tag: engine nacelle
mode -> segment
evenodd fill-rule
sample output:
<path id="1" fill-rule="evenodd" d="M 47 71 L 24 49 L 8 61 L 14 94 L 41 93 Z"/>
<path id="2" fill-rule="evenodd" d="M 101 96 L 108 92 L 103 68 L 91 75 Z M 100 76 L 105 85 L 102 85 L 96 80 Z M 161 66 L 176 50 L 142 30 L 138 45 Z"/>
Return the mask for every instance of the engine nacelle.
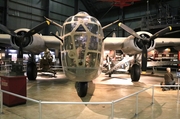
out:
<path id="1" fill-rule="evenodd" d="M 28 37 L 23 37 L 25 38 L 20 40 L 15 37 L 11 37 L 10 43 L 11 41 L 11 45 L 14 49 L 18 50 L 20 45 L 22 45 L 23 49 L 23 51 L 26 51 L 31 53 L 38 54 L 41 52 L 45 51 L 46 50 L 45 43 L 42 36 L 36 33 L 36 34 L 33 35 Z M 15 33 L 20 36 L 25 34 L 31 29 L 27 29 L 24 28 L 20 29 L 15 30 Z"/>
<path id="2" fill-rule="evenodd" d="M 125 39 L 123 43 L 122 48 L 121 50 L 126 54 L 131 55 L 138 54 L 142 52 L 142 48 L 143 46 L 140 41 L 141 41 L 141 39 L 135 38 L 135 37 L 131 35 L 132 36 L 127 37 L 127 39 Z M 141 37 L 149 39 L 152 35 L 151 33 L 145 31 L 141 31 L 136 33 Z M 155 41 L 153 40 L 149 41 L 147 41 L 147 51 L 150 51 L 154 49 L 156 44 L 155 45 Z"/>

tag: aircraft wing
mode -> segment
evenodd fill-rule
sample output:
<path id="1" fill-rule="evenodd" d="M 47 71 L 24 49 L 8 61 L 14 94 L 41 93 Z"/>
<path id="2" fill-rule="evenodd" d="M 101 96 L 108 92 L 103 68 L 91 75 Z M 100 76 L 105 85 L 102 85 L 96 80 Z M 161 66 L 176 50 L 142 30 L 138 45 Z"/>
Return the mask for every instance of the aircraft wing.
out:
<path id="1" fill-rule="evenodd" d="M 60 44 L 61 46 L 60 41 L 60 40 L 53 36 L 42 36 L 45 43 L 45 46 L 50 49 L 60 49 Z"/>
<path id="2" fill-rule="evenodd" d="M 0 43 L 1 43 L 5 44 L 10 45 L 10 40 L 11 36 L 7 34 L 0 34 Z"/>
<path id="3" fill-rule="evenodd" d="M 104 46 L 105 48 L 103 49 L 108 50 L 120 50 L 124 47 L 128 47 L 126 46 L 124 46 L 124 42 L 126 38 L 127 40 L 127 37 L 107 37 L 104 41 Z M 168 47 L 172 47 L 177 48 L 175 49 L 180 50 L 180 48 L 178 49 L 176 49 L 180 46 L 180 38 L 156 38 L 155 40 L 156 46 L 155 44 L 155 48 L 166 47 L 166 46 Z"/>
<path id="4" fill-rule="evenodd" d="M 123 43 L 126 38 L 127 37 L 107 37 L 104 41 L 104 49 L 107 50 L 121 50 L 122 46 L 123 48 Z"/>
<path id="5" fill-rule="evenodd" d="M 147 67 L 161 66 L 168 65 L 174 65 L 175 64 L 176 65 L 180 63 L 180 61 L 151 61 L 147 62 Z"/>
<path id="6" fill-rule="evenodd" d="M 168 46 L 166 47 L 171 47 L 171 46 L 176 48 L 178 51 L 177 47 L 180 46 L 180 38 L 156 38 L 155 40 L 156 44 L 156 48 L 163 47 Z M 180 50 L 180 49 L 179 48 L 179 50 Z"/>

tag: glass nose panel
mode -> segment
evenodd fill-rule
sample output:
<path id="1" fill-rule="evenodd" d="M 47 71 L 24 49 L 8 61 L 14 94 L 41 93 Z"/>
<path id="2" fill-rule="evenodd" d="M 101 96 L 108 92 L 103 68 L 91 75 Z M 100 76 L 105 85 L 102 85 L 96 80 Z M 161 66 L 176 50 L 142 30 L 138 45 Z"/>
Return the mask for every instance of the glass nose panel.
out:
<path id="1" fill-rule="evenodd" d="M 64 30 L 65 35 L 66 34 L 72 31 L 75 26 L 74 24 L 66 24 Z"/>
<path id="2" fill-rule="evenodd" d="M 84 59 L 84 57 L 86 45 L 87 40 L 88 36 L 85 34 L 76 34 L 78 35 L 74 35 L 75 43 L 76 50 L 77 54 L 77 58 L 80 59 Z"/>
<path id="3" fill-rule="evenodd" d="M 76 32 L 80 32 L 85 31 L 85 29 L 81 24 L 76 30 Z"/>
<path id="4" fill-rule="evenodd" d="M 95 67 L 95 65 L 97 57 L 97 53 L 92 52 L 88 52 L 86 56 L 86 61 L 85 66 L 88 67 Z"/>
<path id="5" fill-rule="evenodd" d="M 68 36 L 64 38 L 64 43 L 65 45 L 64 46 L 65 50 L 72 50 L 73 48 L 73 43 L 71 37 L 72 36 Z"/>
<path id="6" fill-rule="evenodd" d="M 98 38 L 93 36 L 91 36 L 88 49 L 91 50 L 97 50 L 98 48 Z"/>
<path id="7" fill-rule="evenodd" d="M 87 23 L 89 24 L 85 24 L 89 31 L 93 33 L 94 34 L 99 34 L 98 27 L 96 24 Z"/>

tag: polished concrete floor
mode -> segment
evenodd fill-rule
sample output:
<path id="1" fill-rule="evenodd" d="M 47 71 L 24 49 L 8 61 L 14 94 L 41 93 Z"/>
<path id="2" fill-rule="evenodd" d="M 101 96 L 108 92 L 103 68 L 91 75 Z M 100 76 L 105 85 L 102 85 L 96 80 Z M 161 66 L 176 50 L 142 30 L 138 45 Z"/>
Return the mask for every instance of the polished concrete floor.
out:
<path id="1" fill-rule="evenodd" d="M 63 73 L 58 73 L 56 77 L 52 77 L 48 75 L 43 74 L 39 75 L 36 81 L 27 81 L 27 97 L 37 100 L 45 101 L 71 102 L 110 102 L 129 95 L 136 92 L 144 89 L 153 85 L 158 85 L 163 79 L 163 72 L 158 72 L 152 76 L 150 75 L 142 75 L 139 82 L 131 82 L 129 74 L 113 74 L 111 78 L 103 74 L 89 84 L 89 88 L 87 96 L 83 98 L 78 97 L 74 86 L 74 82 L 70 81 L 65 77 Z M 149 89 L 143 92 L 138 95 L 138 103 L 136 101 L 137 96 L 133 96 L 115 104 L 113 112 L 114 112 L 114 119 L 180 119 L 180 104 L 177 98 L 177 90 L 164 91 L 159 87 L 155 87 L 154 92 L 154 104 L 151 104 L 152 100 L 152 91 L 153 90 Z M 42 119 L 111 119 L 111 105 L 102 104 L 88 105 L 56 104 L 42 104 Z M 27 103 L 25 104 L 11 107 L 3 106 L 3 112 L 0 116 L 0 119 L 39 119 L 39 106 L 36 102 L 27 101 Z M 138 113 L 139 114 L 135 115 L 136 109 L 136 104 L 138 104 Z"/>

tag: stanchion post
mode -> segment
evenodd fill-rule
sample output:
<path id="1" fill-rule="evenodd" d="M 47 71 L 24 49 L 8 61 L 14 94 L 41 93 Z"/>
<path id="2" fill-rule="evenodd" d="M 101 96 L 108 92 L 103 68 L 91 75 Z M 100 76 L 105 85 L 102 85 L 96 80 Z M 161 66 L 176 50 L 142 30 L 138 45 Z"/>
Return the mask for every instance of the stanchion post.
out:
<path id="1" fill-rule="evenodd" d="M 111 119 L 115 118 L 114 117 L 114 101 L 112 101 L 111 106 Z"/>
<path id="2" fill-rule="evenodd" d="M 1 93 L 1 101 L 0 99 L 1 103 L 1 115 L 3 112 L 3 94 L 2 89 L 0 93 Z"/>
<path id="3" fill-rule="evenodd" d="M 136 95 L 136 105 L 135 116 L 139 115 L 138 114 L 138 92 Z"/>
<path id="4" fill-rule="evenodd" d="M 39 119 L 42 119 L 42 110 L 41 99 L 39 102 Z"/>
<path id="5" fill-rule="evenodd" d="M 177 103 L 180 103 L 180 99 L 178 98 L 180 98 L 179 94 L 179 90 L 180 86 L 179 88 L 180 84 L 180 80 L 179 82 L 180 78 L 180 69 L 178 69 L 177 74 L 176 72 L 178 82 L 178 86 L 177 95 Z"/>
<path id="6" fill-rule="evenodd" d="M 154 86 L 152 86 L 152 104 L 154 104 Z"/>
<path id="7" fill-rule="evenodd" d="M 177 98 L 177 103 L 180 103 L 180 101 L 179 96 L 180 98 L 179 93 L 179 89 L 180 83 L 179 85 L 180 81 L 179 83 L 180 78 L 178 76 L 178 85 Z"/>

